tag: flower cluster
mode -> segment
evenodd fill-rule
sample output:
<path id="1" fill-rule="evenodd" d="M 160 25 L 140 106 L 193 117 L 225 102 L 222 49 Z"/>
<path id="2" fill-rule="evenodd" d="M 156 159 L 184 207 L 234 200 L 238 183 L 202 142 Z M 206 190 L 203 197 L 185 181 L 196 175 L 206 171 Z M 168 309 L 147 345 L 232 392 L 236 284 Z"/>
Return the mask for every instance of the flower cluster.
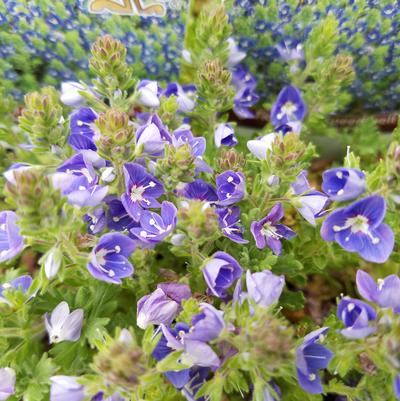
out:
<path id="1" fill-rule="evenodd" d="M 60 93 L 47 88 L 28 96 L 15 137 L 8 145 L 13 163 L 5 170 L 0 217 L 0 304 L 1 316 L 0 399 L 122 401 L 195 401 L 233 399 L 275 401 L 347 396 L 380 399 L 380 391 L 400 398 L 400 280 L 398 276 L 395 238 L 399 233 L 396 200 L 398 132 L 386 155 L 373 166 L 367 166 L 348 149 L 344 162 L 315 163 L 316 149 L 308 140 L 313 123 L 321 117 L 309 106 L 307 95 L 294 84 L 282 88 L 271 108 L 270 124 L 260 129 L 243 130 L 230 116 L 249 118 L 257 98 L 255 78 L 238 64 L 246 57 L 232 38 L 227 15 L 219 8 L 201 23 L 213 22 L 214 31 L 193 26 L 199 37 L 185 52 L 187 72 L 198 68 L 195 85 L 138 78 L 128 64 L 124 44 L 108 35 L 96 39 L 89 64 L 96 77 L 91 84 L 65 82 Z M 364 301 L 339 294 L 351 292 L 354 281 Z M 366 271 L 393 273 L 377 283 Z M 389 389 L 387 377 L 394 378 Z"/>

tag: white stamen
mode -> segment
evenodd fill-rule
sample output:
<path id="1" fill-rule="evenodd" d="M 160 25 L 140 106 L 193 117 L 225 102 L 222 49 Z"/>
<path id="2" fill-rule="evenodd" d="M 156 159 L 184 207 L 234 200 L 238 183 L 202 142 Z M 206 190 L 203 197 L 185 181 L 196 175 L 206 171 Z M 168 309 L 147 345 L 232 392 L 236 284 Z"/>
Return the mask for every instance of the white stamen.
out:
<path id="1" fill-rule="evenodd" d="M 384 284 L 384 280 L 380 278 L 377 280 L 378 285 L 378 289 L 381 291 L 383 288 Z"/>
<path id="2" fill-rule="evenodd" d="M 277 231 L 276 227 L 273 226 L 271 222 L 267 222 L 263 227 L 261 231 L 261 233 L 265 236 L 270 237 L 274 239 L 278 239 L 282 238 L 282 235 L 278 234 Z"/>

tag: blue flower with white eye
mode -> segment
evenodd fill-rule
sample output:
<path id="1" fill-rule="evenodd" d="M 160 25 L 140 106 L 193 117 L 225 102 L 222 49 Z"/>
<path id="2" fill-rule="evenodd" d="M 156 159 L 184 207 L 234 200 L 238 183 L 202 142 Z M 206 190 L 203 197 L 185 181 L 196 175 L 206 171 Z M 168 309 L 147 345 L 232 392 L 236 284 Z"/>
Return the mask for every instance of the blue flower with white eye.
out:
<path id="1" fill-rule="evenodd" d="M 28 275 L 24 275 L 14 279 L 7 283 L 4 283 L 0 285 L 0 302 L 3 302 L 9 304 L 9 302 L 5 296 L 4 297 L 4 292 L 13 291 L 20 291 L 25 294 L 26 293 L 27 293 L 32 283 L 32 278 Z"/>
<path id="2" fill-rule="evenodd" d="M 348 297 L 343 297 L 340 302 L 337 309 L 337 317 L 343 322 L 346 327 L 345 329 L 341 329 L 340 332 L 343 336 L 353 339 L 359 339 L 364 338 L 376 331 L 376 326 L 371 326 L 369 322 L 376 321 L 377 315 L 374 309 L 366 303 L 362 301 Z"/>
<path id="3" fill-rule="evenodd" d="M 394 246 L 394 236 L 393 232 L 389 226 L 383 223 L 386 210 L 386 204 L 384 198 L 378 195 L 372 195 L 356 202 L 346 207 L 337 209 L 326 218 L 321 228 L 321 236 L 326 241 L 336 241 L 341 247 L 350 252 L 356 252 L 365 260 L 376 263 L 383 263 L 389 258 Z"/>
<path id="4" fill-rule="evenodd" d="M 165 201 L 161 205 L 160 214 L 146 210 L 142 212 L 138 221 L 139 225 L 130 229 L 130 232 L 132 236 L 141 241 L 148 244 L 157 244 L 169 236 L 176 226 L 177 218 L 177 209 L 171 202 Z"/>
<path id="5" fill-rule="evenodd" d="M 82 207 L 87 206 L 96 206 L 100 204 L 108 193 L 108 186 L 98 185 L 98 176 L 95 170 L 105 166 L 106 162 L 97 153 L 91 150 L 84 150 L 73 156 L 62 164 L 52 176 L 53 184 L 54 187 L 61 190 L 62 194 L 68 198 L 69 203 Z"/>
<path id="6" fill-rule="evenodd" d="M 358 269 L 356 277 L 357 289 L 363 298 L 378 305 L 382 308 L 393 308 L 396 312 L 400 312 L 400 277 L 394 274 L 390 275 L 383 279 L 378 279 L 376 283 L 373 278 L 367 273 Z"/>
<path id="7" fill-rule="evenodd" d="M 276 101 L 273 105 L 271 111 L 271 122 L 275 127 L 292 122 L 303 121 L 307 111 L 306 105 L 302 97 L 300 91 L 296 87 L 292 86 L 286 86 L 280 92 Z"/>
<path id="8" fill-rule="evenodd" d="M 95 143 L 99 136 L 99 132 L 97 126 L 96 128 L 95 122 L 99 116 L 91 108 L 85 107 L 78 110 L 71 115 L 70 122 L 70 127 L 71 131 L 70 135 L 68 139 L 68 143 L 76 150 L 88 149 L 93 150 L 97 150 Z"/>
<path id="9" fill-rule="evenodd" d="M 291 229 L 283 224 L 277 223 L 284 217 L 284 210 L 281 203 L 277 203 L 264 218 L 258 221 L 252 221 L 250 229 L 256 243 L 257 248 L 262 249 L 266 247 L 270 248 L 276 256 L 281 254 L 282 246 L 281 240 L 285 239 L 289 240 L 296 236 L 296 233 Z"/>
<path id="10" fill-rule="evenodd" d="M 231 240 L 237 243 L 241 244 L 245 244 L 249 242 L 249 241 L 243 238 L 244 228 L 240 223 L 240 207 L 236 206 L 219 209 L 215 209 L 218 216 L 218 223 L 221 230 L 224 235 Z"/>
<path id="11" fill-rule="evenodd" d="M 2 211 L 0 214 L 0 263 L 11 259 L 18 255 L 22 251 L 24 244 L 24 240 L 20 233 L 19 228 L 17 224 L 18 217 L 14 211 Z"/>
<path id="12" fill-rule="evenodd" d="M 210 184 L 201 179 L 197 179 L 192 182 L 185 185 L 183 189 L 178 191 L 178 194 L 189 199 L 194 199 L 204 201 L 214 202 L 218 200 L 218 197 L 215 188 Z"/>
<path id="13" fill-rule="evenodd" d="M 348 168 L 333 168 L 324 172 L 322 178 L 323 178 L 322 189 L 333 201 L 346 201 L 354 199 L 361 195 L 365 190 L 366 185 L 365 180 L 365 174 L 358 169 Z"/>
<path id="14" fill-rule="evenodd" d="M 121 279 L 131 276 L 133 273 L 133 267 L 128 258 L 132 253 L 136 246 L 135 242 L 125 235 L 118 233 L 107 233 L 102 236 L 92 252 L 90 261 L 87 266 L 88 269 L 92 276 L 99 280 L 111 283 L 118 284 L 122 283 Z"/>
<path id="15" fill-rule="evenodd" d="M 139 220 L 140 216 L 144 209 L 155 208 L 160 207 L 160 203 L 156 200 L 164 193 L 164 187 L 157 179 L 147 172 L 144 167 L 136 163 L 126 163 L 124 166 L 124 171 L 126 192 L 121 197 L 122 204 L 127 212 L 135 221 Z"/>
<path id="16" fill-rule="evenodd" d="M 323 392 L 319 371 L 327 368 L 328 365 L 334 354 L 329 349 L 319 343 L 323 340 L 325 334 L 329 329 L 328 327 L 324 327 L 308 334 L 304 339 L 303 343 L 296 351 L 296 362 L 297 374 L 300 386 L 306 391 L 312 394 L 319 394 Z"/>
<path id="17" fill-rule="evenodd" d="M 220 174 L 216 177 L 216 181 L 218 201 L 218 206 L 228 206 L 238 202 L 244 198 L 245 192 L 245 183 L 243 174 L 239 172 L 229 170 Z"/>

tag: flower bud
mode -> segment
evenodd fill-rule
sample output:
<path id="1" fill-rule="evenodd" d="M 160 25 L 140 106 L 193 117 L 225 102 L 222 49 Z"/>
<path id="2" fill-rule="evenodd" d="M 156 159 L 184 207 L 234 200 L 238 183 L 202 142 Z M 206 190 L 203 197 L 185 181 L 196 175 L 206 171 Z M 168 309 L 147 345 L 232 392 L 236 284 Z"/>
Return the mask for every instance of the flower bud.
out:
<path id="1" fill-rule="evenodd" d="M 44 268 L 46 276 L 49 280 L 50 280 L 56 276 L 58 272 L 61 265 L 62 259 L 62 255 L 63 257 L 61 250 L 57 247 L 53 247 L 44 257 Z"/>

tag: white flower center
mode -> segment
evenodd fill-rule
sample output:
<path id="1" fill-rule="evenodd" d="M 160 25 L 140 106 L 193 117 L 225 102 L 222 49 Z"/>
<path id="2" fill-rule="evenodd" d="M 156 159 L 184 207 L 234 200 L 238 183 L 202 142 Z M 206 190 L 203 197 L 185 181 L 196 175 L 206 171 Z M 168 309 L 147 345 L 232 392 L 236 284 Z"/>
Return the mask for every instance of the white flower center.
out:
<path id="1" fill-rule="evenodd" d="M 297 110 L 297 106 L 292 102 L 288 101 L 281 107 L 280 112 L 281 113 L 278 113 L 277 117 L 279 120 L 283 118 L 285 115 L 289 117 L 291 117 Z"/>
<path id="2" fill-rule="evenodd" d="M 279 239 L 283 236 L 277 233 L 277 228 L 273 226 L 271 222 L 266 222 L 268 223 L 265 223 L 261 231 L 261 232 L 264 236 L 273 238 L 274 239 Z"/>
<path id="3" fill-rule="evenodd" d="M 333 229 L 336 233 L 350 228 L 352 234 L 361 233 L 367 235 L 371 240 L 373 245 L 377 245 L 380 241 L 379 238 L 373 236 L 369 229 L 370 228 L 368 218 L 362 215 L 358 215 L 355 217 L 348 218 L 343 226 L 333 225 Z M 344 239 L 348 242 L 351 238 L 349 236 Z"/>

